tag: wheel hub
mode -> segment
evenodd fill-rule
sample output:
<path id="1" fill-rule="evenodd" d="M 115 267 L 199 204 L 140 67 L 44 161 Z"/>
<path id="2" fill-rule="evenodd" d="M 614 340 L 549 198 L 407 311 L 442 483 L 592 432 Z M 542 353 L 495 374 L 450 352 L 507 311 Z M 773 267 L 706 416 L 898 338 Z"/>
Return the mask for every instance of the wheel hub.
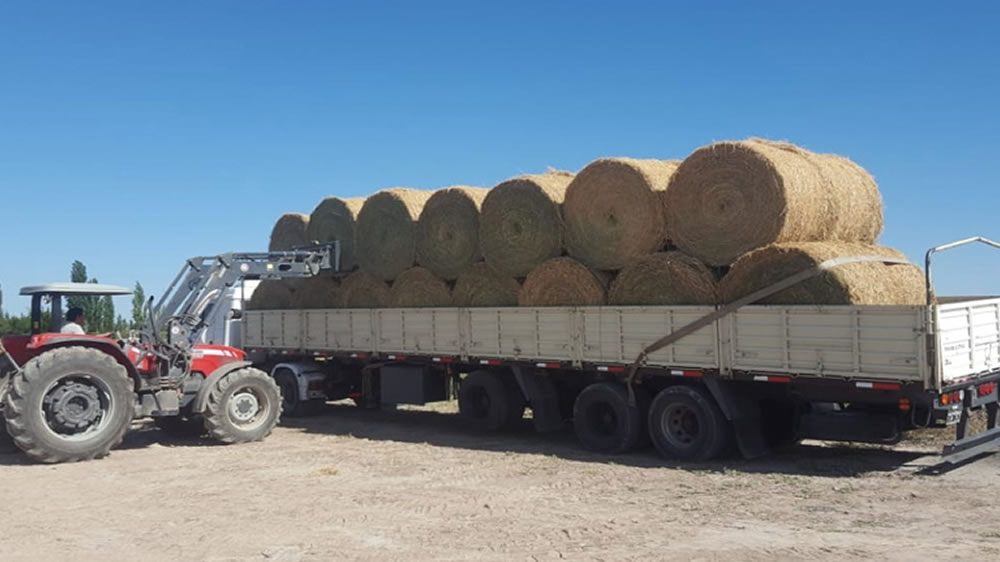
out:
<path id="1" fill-rule="evenodd" d="M 229 403 L 229 413 L 233 420 L 242 423 L 251 422 L 260 410 L 260 403 L 256 396 L 250 391 L 242 391 L 232 396 L 232 398 Z"/>
<path id="2" fill-rule="evenodd" d="M 684 406 L 679 405 L 669 409 L 663 419 L 663 434 L 677 446 L 685 447 L 690 446 L 699 437 L 700 429 L 697 414 L 690 409 Z"/>
<path id="3" fill-rule="evenodd" d="M 103 410 L 98 389 L 94 386 L 81 381 L 69 381 L 58 386 L 46 395 L 44 404 L 51 426 L 58 431 L 68 433 L 75 433 L 87 428 L 99 420 Z"/>

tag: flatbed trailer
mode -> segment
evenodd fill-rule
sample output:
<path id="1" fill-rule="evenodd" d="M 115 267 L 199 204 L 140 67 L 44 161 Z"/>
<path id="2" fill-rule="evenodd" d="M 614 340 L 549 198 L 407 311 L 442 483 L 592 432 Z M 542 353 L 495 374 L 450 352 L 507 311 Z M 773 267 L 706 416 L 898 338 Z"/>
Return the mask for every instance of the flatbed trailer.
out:
<path id="1" fill-rule="evenodd" d="M 996 424 L 1000 375 L 1000 298 L 933 298 L 930 289 L 930 255 L 948 245 L 928 251 L 928 304 L 920 306 L 820 306 L 808 305 L 646 306 L 277 310 L 245 312 L 243 319 L 244 347 L 253 361 L 273 373 L 286 396 L 286 411 L 302 413 L 320 401 L 351 397 L 361 405 L 419 404 L 447 399 L 450 380 L 457 382 L 460 413 L 470 425 L 495 430 L 512 426 L 529 406 L 537 430 L 552 431 L 571 421 L 581 443 L 590 450 L 616 454 L 633 448 L 649 437 L 663 455 L 682 460 L 704 460 L 719 455 L 733 440 L 745 457 L 759 456 L 780 443 L 805 438 L 882 443 L 897 443 L 905 431 L 943 425 L 956 425 L 956 440 L 943 451 L 946 460 L 957 462 L 996 447 L 1000 434 Z M 969 436 L 968 424 L 972 411 L 986 412 L 987 431 Z"/>

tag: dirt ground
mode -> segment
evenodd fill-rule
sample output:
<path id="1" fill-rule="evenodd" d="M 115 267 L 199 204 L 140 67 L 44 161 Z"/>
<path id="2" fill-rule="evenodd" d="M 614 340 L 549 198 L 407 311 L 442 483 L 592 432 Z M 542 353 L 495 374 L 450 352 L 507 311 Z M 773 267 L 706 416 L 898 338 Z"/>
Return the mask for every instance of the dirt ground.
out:
<path id="1" fill-rule="evenodd" d="M 138 428 L 106 460 L 50 467 L 28 464 L 21 455 L 0 455 L 0 499 L 6 515 L 0 541 L 0 560 L 336 560 L 608 560 L 963 559 L 1000 559 L 1000 512 L 997 496 L 1000 456 L 987 457 L 940 474 L 930 444 L 918 441 L 891 448 L 845 448 L 810 442 L 762 460 L 729 460 L 698 466 L 670 466 L 648 451 L 612 458 L 588 454 L 577 447 L 570 433 L 535 435 L 527 424 L 521 433 L 486 437 L 464 430 L 457 417 L 432 410 L 381 412 L 331 404 L 323 417 L 286 422 L 264 443 L 222 447 L 203 440 L 174 440 L 151 428 Z"/>

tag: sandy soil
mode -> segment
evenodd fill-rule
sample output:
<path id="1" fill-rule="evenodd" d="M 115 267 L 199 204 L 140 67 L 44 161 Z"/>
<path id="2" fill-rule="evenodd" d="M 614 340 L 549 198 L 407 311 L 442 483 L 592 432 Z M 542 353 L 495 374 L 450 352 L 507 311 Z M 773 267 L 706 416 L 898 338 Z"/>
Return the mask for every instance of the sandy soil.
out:
<path id="1" fill-rule="evenodd" d="M 647 451 L 610 459 L 578 450 L 569 433 L 536 436 L 527 426 L 516 435 L 484 436 L 465 431 L 457 418 L 435 411 L 372 412 L 333 404 L 324 416 L 285 424 L 263 443 L 222 447 L 203 440 L 172 440 L 153 428 L 139 428 L 128 436 L 124 447 L 102 461 L 49 467 L 29 464 L 19 455 L 0 455 L 0 498 L 6 519 L 0 541 L 0 560 L 155 560 L 517 560 L 598 559 L 602 560 L 967 559 L 1000 559 L 1000 508 L 996 499 L 1000 456 L 988 457 L 940 474 L 930 444 L 916 442 L 894 448 L 844 448 L 809 442 L 763 460 L 729 460 L 698 466 L 672 466 Z"/>

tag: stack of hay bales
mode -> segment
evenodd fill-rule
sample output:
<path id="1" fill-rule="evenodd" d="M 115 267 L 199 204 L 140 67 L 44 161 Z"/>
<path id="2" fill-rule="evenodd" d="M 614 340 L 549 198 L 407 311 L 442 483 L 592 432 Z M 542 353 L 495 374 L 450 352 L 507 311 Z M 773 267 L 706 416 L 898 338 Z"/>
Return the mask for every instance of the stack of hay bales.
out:
<path id="1" fill-rule="evenodd" d="M 788 143 L 753 139 L 714 143 L 697 149 L 683 161 L 604 158 L 593 161 L 576 174 L 558 171 L 514 177 L 488 189 L 454 185 L 434 192 L 403 188 L 384 189 L 365 199 L 325 198 L 310 215 L 284 214 L 273 229 L 270 249 L 282 250 L 319 242 L 341 240 L 343 270 L 354 271 L 342 279 L 318 278 L 296 283 L 263 282 L 251 306 L 257 308 L 479 307 L 637 305 L 708 305 L 725 304 L 832 258 L 870 255 L 900 260 L 899 252 L 875 245 L 883 226 L 881 197 L 874 179 L 857 164 L 837 155 L 817 154 Z M 774 304 L 922 304 L 924 277 L 917 266 L 868 261 L 840 266 L 761 301 Z"/>
<path id="2" fill-rule="evenodd" d="M 392 188 L 380 191 L 366 199 L 357 217 L 356 232 L 356 242 L 357 260 L 360 268 L 383 281 L 390 282 L 407 269 L 416 265 L 416 240 L 417 222 L 425 204 L 431 196 L 430 192 L 406 188 Z"/>
<path id="3" fill-rule="evenodd" d="M 306 231 L 306 238 L 310 241 L 316 243 L 327 243 L 339 240 L 340 246 L 340 263 L 341 269 L 349 271 L 355 268 L 357 264 L 355 245 L 355 232 L 357 218 L 365 202 L 365 198 L 341 198 L 332 196 L 324 199 L 320 202 L 310 215 Z"/>
<path id="4" fill-rule="evenodd" d="M 873 245 L 883 229 L 882 200 L 874 179 L 864 169 L 842 156 L 814 153 L 788 143 L 753 139 L 715 143 L 698 149 L 681 163 L 671 180 L 664 198 L 668 237 L 677 248 L 711 266 L 732 266 L 720 283 L 720 303 L 729 302 L 828 259 L 855 256 L 902 257 L 898 252 Z M 922 304 L 922 272 L 914 265 L 888 265 L 872 262 L 843 265 L 763 301 L 778 304 Z"/>

